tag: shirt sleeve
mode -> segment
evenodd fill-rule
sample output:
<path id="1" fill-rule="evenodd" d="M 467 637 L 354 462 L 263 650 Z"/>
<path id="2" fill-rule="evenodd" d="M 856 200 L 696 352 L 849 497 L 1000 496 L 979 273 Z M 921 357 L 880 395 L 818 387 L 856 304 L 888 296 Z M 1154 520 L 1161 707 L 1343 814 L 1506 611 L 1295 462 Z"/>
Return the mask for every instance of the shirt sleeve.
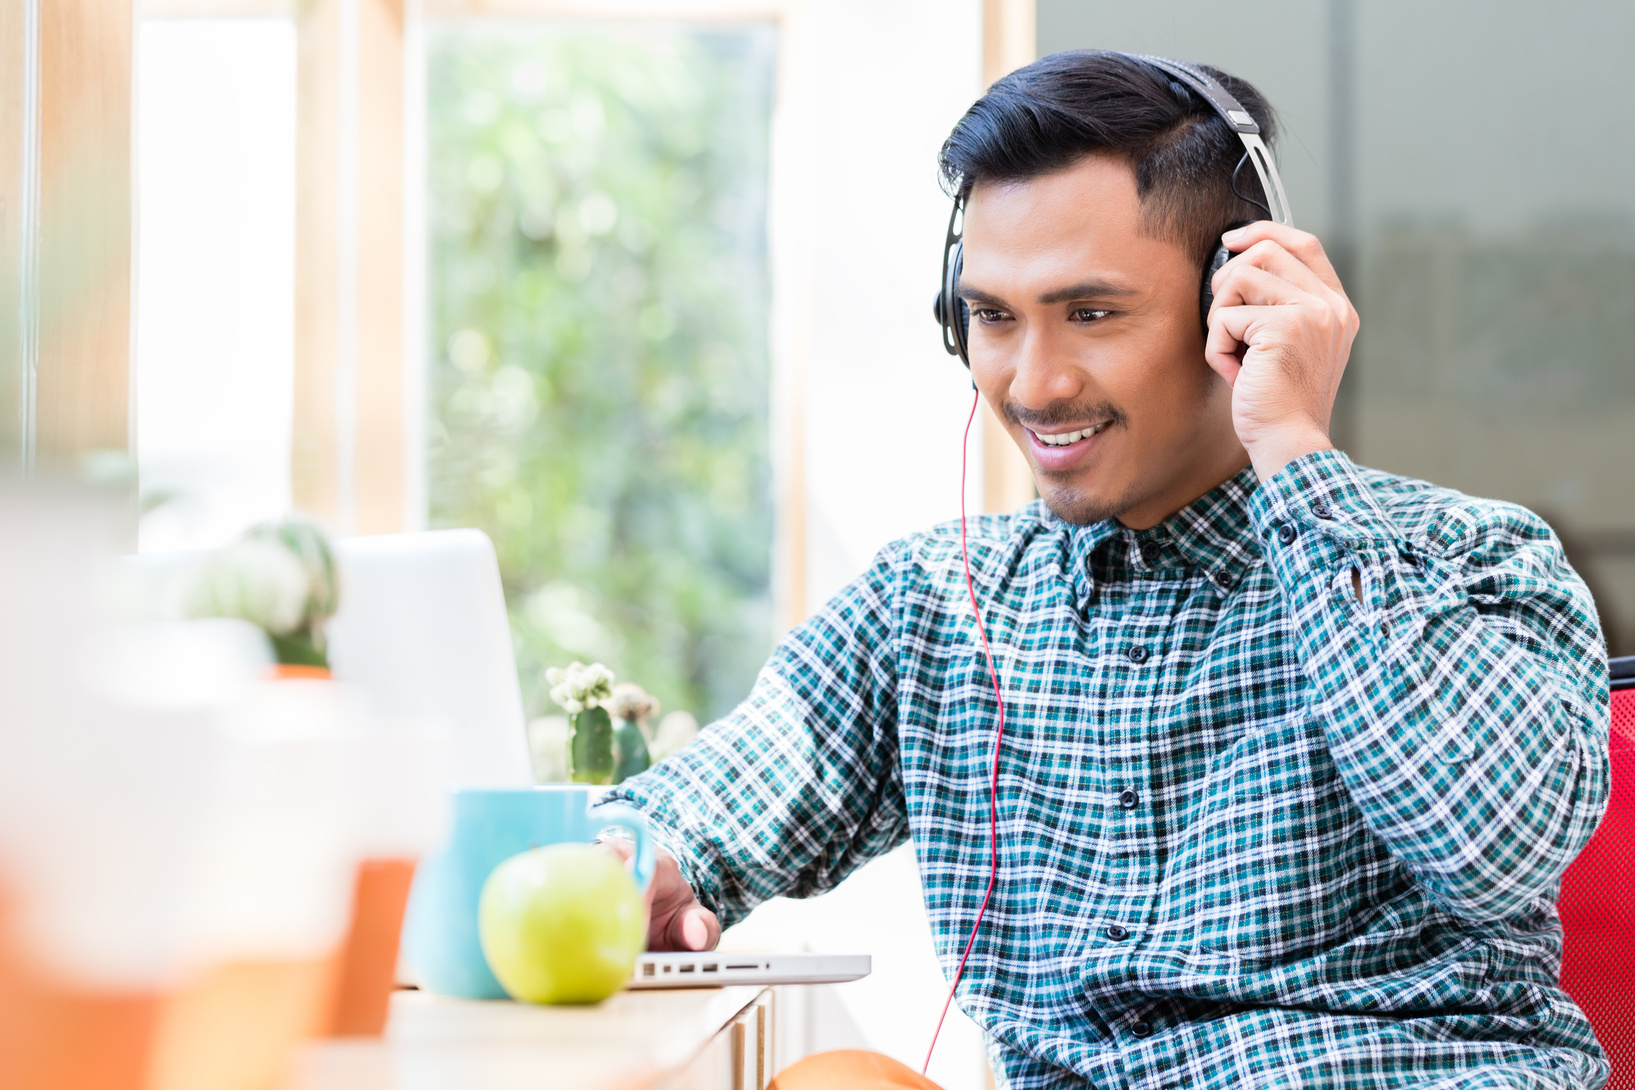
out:
<path id="1" fill-rule="evenodd" d="M 659 844 L 673 855 L 699 900 L 729 927 L 762 901 L 778 895 L 809 896 L 831 888 L 864 862 L 899 845 L 908 835 L 896 729 L 896 669 L 893 633 L 893 549 L 887 549 L 872 568 L 780 641 L 745 701 L 685 749 L 614 789 L 608 798 L 629 804 L 644 815 Z"/>
<path id="2" fill-rule="evenodd" d="M 1542 897 L 1553 898 L 1560 876 L 1588 840 L 1604 808 L 1609 781 L 1605 649 L 1592 599 L 1544 522 L 1522 508 L 1436 491 L 1442 508 L 1410 536 L 1395 522 L 1357 468 L 1339 451 L 1323 451 L 1297 459 L 1260 487 L 1250 504 L 1250 518 L 1289 610 L 1294 633 L 1337 768 L 1366 821 L 1434 897 L 1452 912 L 1476 920 L 1503 919 Z"/>

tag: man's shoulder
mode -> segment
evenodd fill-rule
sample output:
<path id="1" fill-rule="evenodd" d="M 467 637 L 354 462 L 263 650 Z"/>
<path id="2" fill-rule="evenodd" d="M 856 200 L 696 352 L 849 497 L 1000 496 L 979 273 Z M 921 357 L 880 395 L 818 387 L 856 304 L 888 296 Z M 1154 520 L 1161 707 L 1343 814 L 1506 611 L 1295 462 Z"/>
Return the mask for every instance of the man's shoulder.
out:
<path id="1" fill-rule="evenodd" d="M 957 519 L 937 524 L 899 539 L 889 547 L 900 559 L 937 568 L 950 557 L 958 559 L 964 549 L 969 551 L 974 569 L 988 565 L 1003 556 L 1021 554 L 1045 538 L 1051 537 L 1061 529 L 1061 525 L 1050 512 L 1042 500 L 1035 499 L 1010 513 L 987 513 L 968 515 L 963 523 Z"/>
<path id="2" fill-rule="evenodd" d="M 1553 541 L 1553 532 L 1538 514 L 1516 503 L 1474 496 L 1423 480 L 1358 465 L 1357 471 L 1370 494 L 1410 542 L 1435 554 L 1453 555 L 1495 545 L 1517 546 L 1526 542 Z"/>

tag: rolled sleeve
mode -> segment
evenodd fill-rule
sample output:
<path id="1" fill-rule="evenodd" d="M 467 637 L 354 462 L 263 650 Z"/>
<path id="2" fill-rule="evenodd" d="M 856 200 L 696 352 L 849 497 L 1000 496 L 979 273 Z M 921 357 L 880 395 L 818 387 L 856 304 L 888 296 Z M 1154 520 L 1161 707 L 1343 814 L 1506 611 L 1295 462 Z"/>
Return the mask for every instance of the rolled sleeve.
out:
<path id="1" fill-rule="evenodd" d="M 871 569 L 780 642 L 746 700 L 685 749 L 616 788 L 608 797 L 631 805 L 645 816 L 659 845 L 671 853 L 701 902 L 730 926 L 765 899 L 780 895 L 807 896 L 831 888 L 864 862 L 902 843 L 908 836 L 896 730 L 896 678 L 892 626 L 893 550 L 886 550 Z"/>
<path id="2" fill-rule="evenodd" d="M 1592 601 L 1542 520 L 1512 505 L 1470 500 L 1438 514 L 1428 525 L 1409 533 L 1377 499 L 1363 474 L 1339 451 L 1324 451 L 1298 459 L 1261 487 L 1250 504 L 1249 517 L 1288 607 L 1299 652 L 1337 767 L 1365 819 L 1430 892 L 1452 911 L 1474 919 L 1503 918 L 1547 893 L 1590 836 L 1604 807 L 1608 779 L 1604 649 Z"/>

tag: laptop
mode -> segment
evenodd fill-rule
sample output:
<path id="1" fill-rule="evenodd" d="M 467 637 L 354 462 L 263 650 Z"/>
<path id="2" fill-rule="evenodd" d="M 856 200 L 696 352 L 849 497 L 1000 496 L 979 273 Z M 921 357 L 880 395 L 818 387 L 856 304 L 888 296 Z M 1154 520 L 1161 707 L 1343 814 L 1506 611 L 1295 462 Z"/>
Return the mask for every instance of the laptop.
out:
<path id="1" fill-rule="evenodd" d="M 385 713 L 407 718 L 436 720 L 446 728 L 451 742 L 448 771 L 450 787 L 505 788 L 532 786 L 534 779 L 508 618 L 496 555 L 488 536 L 475 528 L 347 538 L 334 544 L 340 582 L 340 609 L 327 625 L 328 655 L 335 678 L 365 687 Z"/>
<path id="2" fill-rule="evenodd" d="M 717 987 L 746 984 L 756 985 L 840 983 L 856 980 L 868 975 L 873 968 L 870 955 L 779 954 L 694 952 L 690 953 L 644 953 L 638 957 L 626 987 L 633 990 Z"/>

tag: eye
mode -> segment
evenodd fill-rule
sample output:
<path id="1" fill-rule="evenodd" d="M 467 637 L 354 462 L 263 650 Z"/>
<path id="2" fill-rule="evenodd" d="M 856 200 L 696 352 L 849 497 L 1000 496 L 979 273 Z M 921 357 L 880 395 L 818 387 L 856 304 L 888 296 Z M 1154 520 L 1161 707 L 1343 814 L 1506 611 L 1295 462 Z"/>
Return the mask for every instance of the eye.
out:
<path id="1" fill-rule="evenodd" d="M 1070 314 L 1070 320 L 1077 322 L 1089 323 L 1102 319 L 1112 314 L 1112 311 L 1087 307 L 1079 307 L 1073 309 Z"/>
<path id="2" fill-rule="evenodd" d="M 1006 320 L 1010 317 L 1007 312 L 993 308 L 979 307 L 972 310 L 973 315 L 981 322 L 985 324 L 992 324 Z"/>

